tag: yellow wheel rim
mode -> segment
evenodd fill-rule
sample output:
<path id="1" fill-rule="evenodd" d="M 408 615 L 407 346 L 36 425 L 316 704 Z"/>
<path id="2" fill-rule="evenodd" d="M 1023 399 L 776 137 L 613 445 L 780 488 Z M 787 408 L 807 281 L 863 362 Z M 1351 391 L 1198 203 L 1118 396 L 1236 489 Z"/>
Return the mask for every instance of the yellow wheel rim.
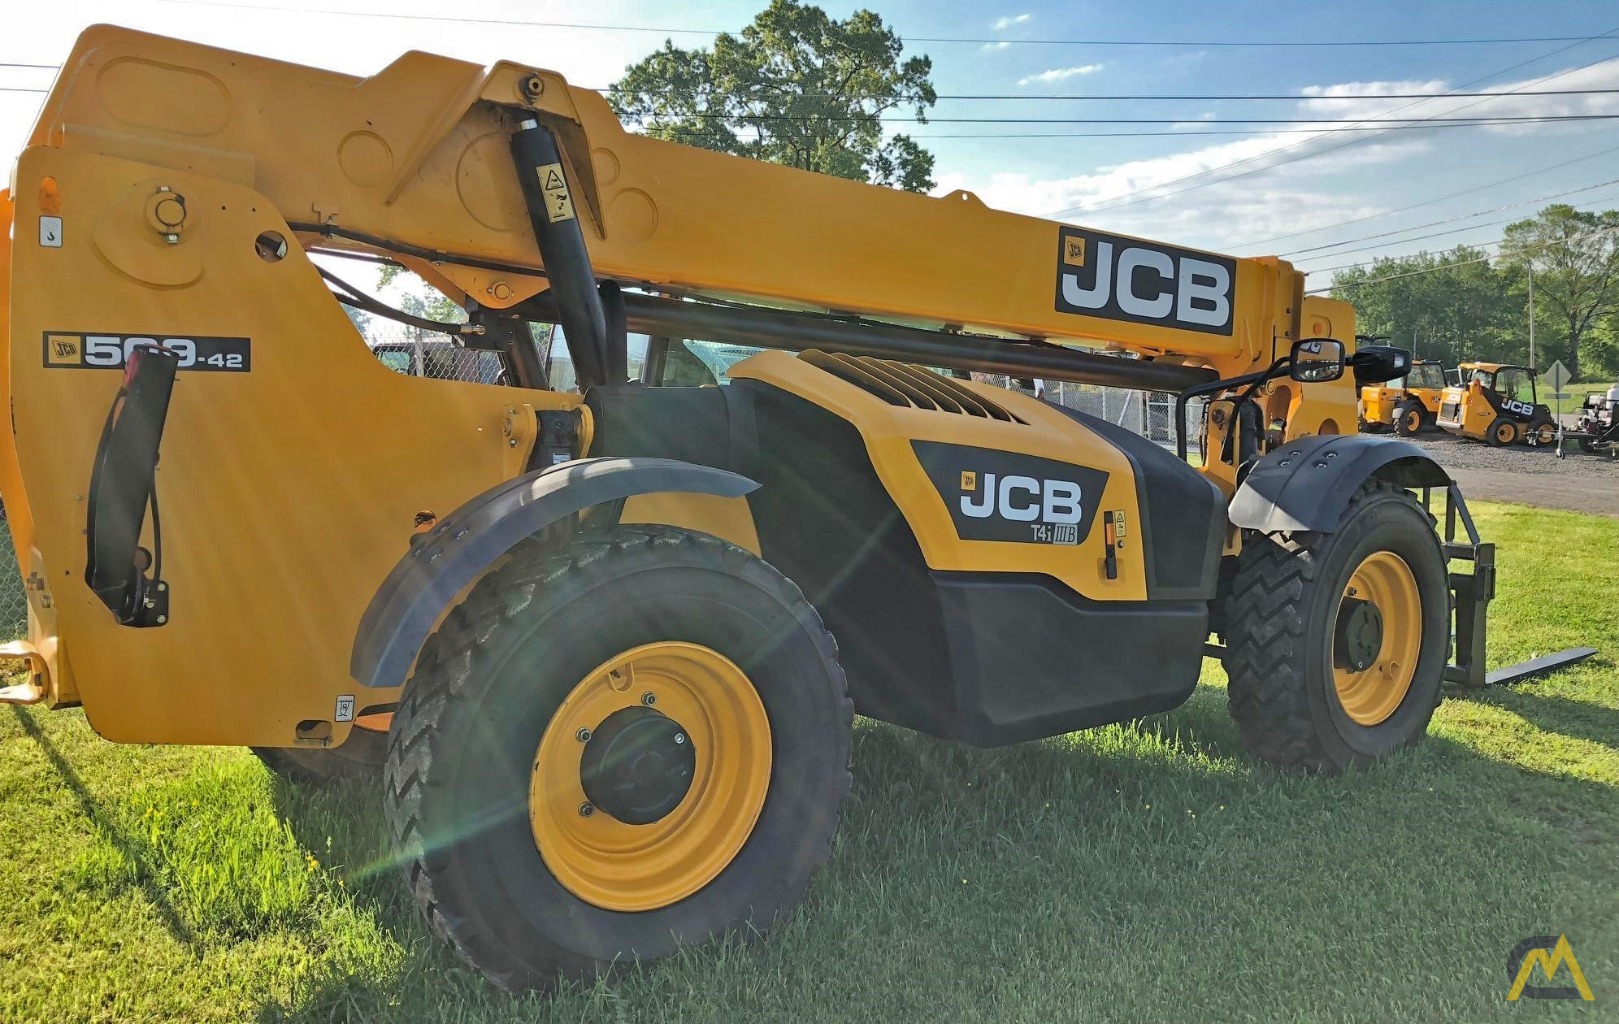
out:
<path id="1" fill-rule="evenodd" d="M 1497 426 L 1496 430 L 1496 434 L 1498 442 L 1503 445 L 1510 444 L 1516 439 L 1517 430 L 1515 424 L 1509 422 L 1505 422 Z"/>
<path id="2" fill-rule="evenodd" d="M 1334 681 L 1339 702 L 1349 719 L 1366 727 L 1378 725 L 1393 715 L 1407 695 L 1415 673 L 1421 642 L 1421 600 L 1415 577 L 1406 562 L 1391 551 L 1378 551 L 1366 557 L 1356 568 L 1344 590 L 1334 636 Z M 1351 602 L 1365 602 L 1376 608 L 1375 616 Z M 1366 623 L 1373 618 L 1380 620 L 1380 629 L 1371 629 Z"/>
<path id="3" fill-rule="evenodd" d="M 529 811 L 533 838 L 547 867 L 562 885 L 585 902 L 613 911 L 645 911 L 671 905 L 698 892 L 724 870 L 744 845 L 763 809 L 773 760 L 770 727 L 764 708 L 748 676 L 730 660 L 705 646 L 681 642 L 659 642 L 631 649 L 598 666 L 568 694 L 541 737 L 531 772 Z M 598 808 L 586 796 L 587 746 L 605 737 L 608 717 L 630 709 L 651 709 L 672 722 L 659 724 L 682 745 L 690 743 L 690 784 L 675 806 L 656 820 L 638 825 L 617 819 L 606 806 Z"/>
<path id="4" fill-rule="evenodd" d="M 1416 433 L 1420 427 L 1422 421 L 1421 414 L 1413 410 L 1408 410 L 1405 415 L 1404 420 L 1405 428 L 1408 433 Z"/>

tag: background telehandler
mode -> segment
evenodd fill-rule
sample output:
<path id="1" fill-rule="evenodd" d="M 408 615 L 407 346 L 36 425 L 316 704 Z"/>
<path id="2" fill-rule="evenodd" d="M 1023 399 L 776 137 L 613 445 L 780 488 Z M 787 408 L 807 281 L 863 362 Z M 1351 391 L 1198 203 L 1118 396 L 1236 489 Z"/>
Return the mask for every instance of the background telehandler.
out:
<path id="1" fill-rule="evenodd" d="M 1360 389 L 1363 430 L 1391 430 L 1403 436 L 1411 436 L 1434 426 L 1444 390 L 1450 384 L 1443 363 L 1437 360 L 1413 360 L 1406 376 L 1383 384 L 1368 385 Z"/>
<path id="2" fill-rule="evenodd" d="M 473 64 L 414 52 L 365 80 L 105 26 L 82 35 L 48 97 L 0 213 L 0 397 L 12 411 L 0 447 L 0 481 L 27 584 L 31 639 L 6 649 L 27 671 L 0 699 L 82 707 L 97 733 L 119 742 L 253 745 L 282 770 L 316 778 L 380 761 L 387 816 L 410 887 L 433 928 L 469 963 L 507 989 L 545 984 L 775 921 L 794 905 L 831 846 L 849 775 L 854 712 L 972 745 L 1006 744 L 1166 710 L 1187 699 L 1207 656 L 1224 662 L 1233 716 L 1257 758 L 1326 774 L 1373 762 L 1422 738 L 1445 679 L 1480 685 L 1494 563 L 1444 470 L 1411 444 L 1354 434 L 1356 387 L 1406 373 L 1406 353 L 1339 342 L 1356 334 L 1349 305 L 1303 296 L 1302 276 L 1277 258 L 1238 259 L 990 210 L 965 191 L 931 199 L 626 134 L 600 97 L 526 63 Z M 370 353 L 340 304 L 405 319 L 310 259 L 315 251 L 402 264 L 464 306 L 467 325 L 428 324 L 504 361 L 499 384 L 402 376 Z M 1103 420 L 928 368 L 1153 389 L 1179 395 L 1179 455 L 1188 447 L 1187 400 L 1208 398 L 1199 467 Z M 581 393 L 549 388 L 533 325 L 560 323 Z M 757 347 L 719 386 L 689 350 L 698 341 Z M 643 379 L 626 379 L 629 331 L 652 338 Z"/>

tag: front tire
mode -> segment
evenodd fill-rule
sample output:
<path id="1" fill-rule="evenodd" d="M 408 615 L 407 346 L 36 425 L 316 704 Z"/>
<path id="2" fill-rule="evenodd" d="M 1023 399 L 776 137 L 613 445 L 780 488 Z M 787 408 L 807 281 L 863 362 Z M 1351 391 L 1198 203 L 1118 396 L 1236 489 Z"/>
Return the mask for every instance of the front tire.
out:
<path id="1" fill-rule="evenodd" d="M 1406 491 L 1370 481 L 1354 498 L 1332 533 L 1246 534 L 1224 611 L 1229 708 L 1251 753 L 1274 765 L 1332 774 L 1368 764 L 1420 741 L 1439 699 L 1448 646 L 1449 594 L 1444 558 L 1430 517 Z"/>
<path id="2" fill-rule="evenodd" d="M 586 980 L 617 965 L 651 961 L 725 933 L 763 931 L 791 910 L 830 851 L 840 802 L 848 790 L 852 708 L 833 640 L 798 589 L 756 556 L 711 536 L 659 526 L 620 526 L 546 552 L 523 551 L 479 582 L 425 646 L 395 718 L 386 775 L 386 813 L 410 886 L 429 923 L 468 963 L 507 991 L 549 987 L 560 976 Z"/>
<path id="3" fill-rule="evenodd" d="M 1488 428 L 1486 438 L 1492 446 L 1501 447 L 1509 447 L 1516 443 L 1522 434 L 1522 430 L 1518 422 L 1506 417 L 1497 417 Z"/>

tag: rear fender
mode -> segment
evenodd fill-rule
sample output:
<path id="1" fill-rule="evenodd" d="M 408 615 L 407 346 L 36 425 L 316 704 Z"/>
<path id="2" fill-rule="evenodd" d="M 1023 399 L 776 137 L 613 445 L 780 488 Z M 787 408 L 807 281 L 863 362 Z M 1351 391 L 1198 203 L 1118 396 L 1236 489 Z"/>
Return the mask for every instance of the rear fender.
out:
<path id="1" fill-rule="evenodd" d="M 755 490 L 759 484 L 741 475 L 675 460 L 651 458 L 602 458 L 573 461 L 521 476 L 483 492 L 443 519 L 401 558 L 372 599 L 362 619 L 352 649 L 350 671 L 357 682 L 368 687 L 400 686 L 433 625 L 458 593 L 522 540 L 587 508 L 644 494 L 683 492 L 737 499 Z"/>
<path id="2" fill-rule="evenodd" d="M 1390 437 L 1359 435 L 1322 435 L 1291 441 L 1260 459 L 1245 477 L 1228 508 L 1229 519 L 1235 527 L 1269 533 L 1296 531 L 1330 532 L 1335 529 L 1344 509 L 1365 481 L 1373 478 L 1409 488 L 1448 488 L 1452 482 L 1447 473 L 1417 445 Z"/>

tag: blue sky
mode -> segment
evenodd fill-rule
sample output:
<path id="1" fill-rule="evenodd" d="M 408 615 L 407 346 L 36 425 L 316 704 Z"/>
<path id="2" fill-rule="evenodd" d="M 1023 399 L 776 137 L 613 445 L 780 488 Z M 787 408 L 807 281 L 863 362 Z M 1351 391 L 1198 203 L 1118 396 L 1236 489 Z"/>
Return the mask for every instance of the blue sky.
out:
<path id="1" fill-rule="evenodd" d="M 1008 44 L 916 42 L 906 49 L 931 55 L 938 92 L 1029 95 L 1278 93 L 1299 98 L 1276 102 L 941 101 L 934 117 L 1132 117 L 1181 119 L 1189 132 L 1201 118 L 1343 118 L 1381 116 L 1412 101 L 1379 99 L 1379 94 L 1474 89 L 1619 88 L 1619 4 L 1608 2 L 1362 2 L 1346 5 L 1181 0 L 995 4 L 880 0 L 872 5 L 903 36 L 997 37 Z M 1504 220 L 1534 211 L 1533 203 L 1454 223 L 1435 223 L 1619 177 L 1619 121 L 1365 133 L 1094 138 L 944 138 L 949 135 L 1071 133 L 1135 129 L 1128 126 L 933 124 L 914 128 L 936 154 L 941 191 L 963 187 L 1002 208 L 1239 254 L 1283 253 L 1325 285 L 1331 267 L 1422 249 L 1494 241 Z M 555 68 L 580 85 L 601 86 L 665 37 L 651 32 L 551 29 L 249 9 L 259 7 L 384 12 L 700 29 L 738 29 L 762 1 L 671 4 L 618 0 L 589 4 L 503 0 L 453 7 L 427 0 L 241 0 L 242 7 L 170 0 L 61 0 L 10 10 L 0 61 L 59 62 L 83 25 L 110 21 L 354 73 L 372 73 L 406 48 L 430 49 L 484 62 L 509 57 Z M 1550 36 L 1588 37 L 1610 32 L 1613 37 L 1578 45 L 1554 42 L 1419 47 L 1255 48 L 1029 44 L 1027 40 L 1084 38 L 1301 40 Z M 1400 112 L 1413 117 L 1483 114 L 1619 113 L 1619 95 L 1506 99 L 1429 101 Z M 0 138 L 20 146 L 40 99 L 35 94 L 0 92 Z M 1618 184 L 1568 197 L 1580 205 L 1619 207 Z M 44 86 L 50 72 L 0 69 L 0 85 Z M 703 35 L 677 34 L 678 45 L 703 44 Z M 827 3 L 835 16 L 857 5 Z"/>

